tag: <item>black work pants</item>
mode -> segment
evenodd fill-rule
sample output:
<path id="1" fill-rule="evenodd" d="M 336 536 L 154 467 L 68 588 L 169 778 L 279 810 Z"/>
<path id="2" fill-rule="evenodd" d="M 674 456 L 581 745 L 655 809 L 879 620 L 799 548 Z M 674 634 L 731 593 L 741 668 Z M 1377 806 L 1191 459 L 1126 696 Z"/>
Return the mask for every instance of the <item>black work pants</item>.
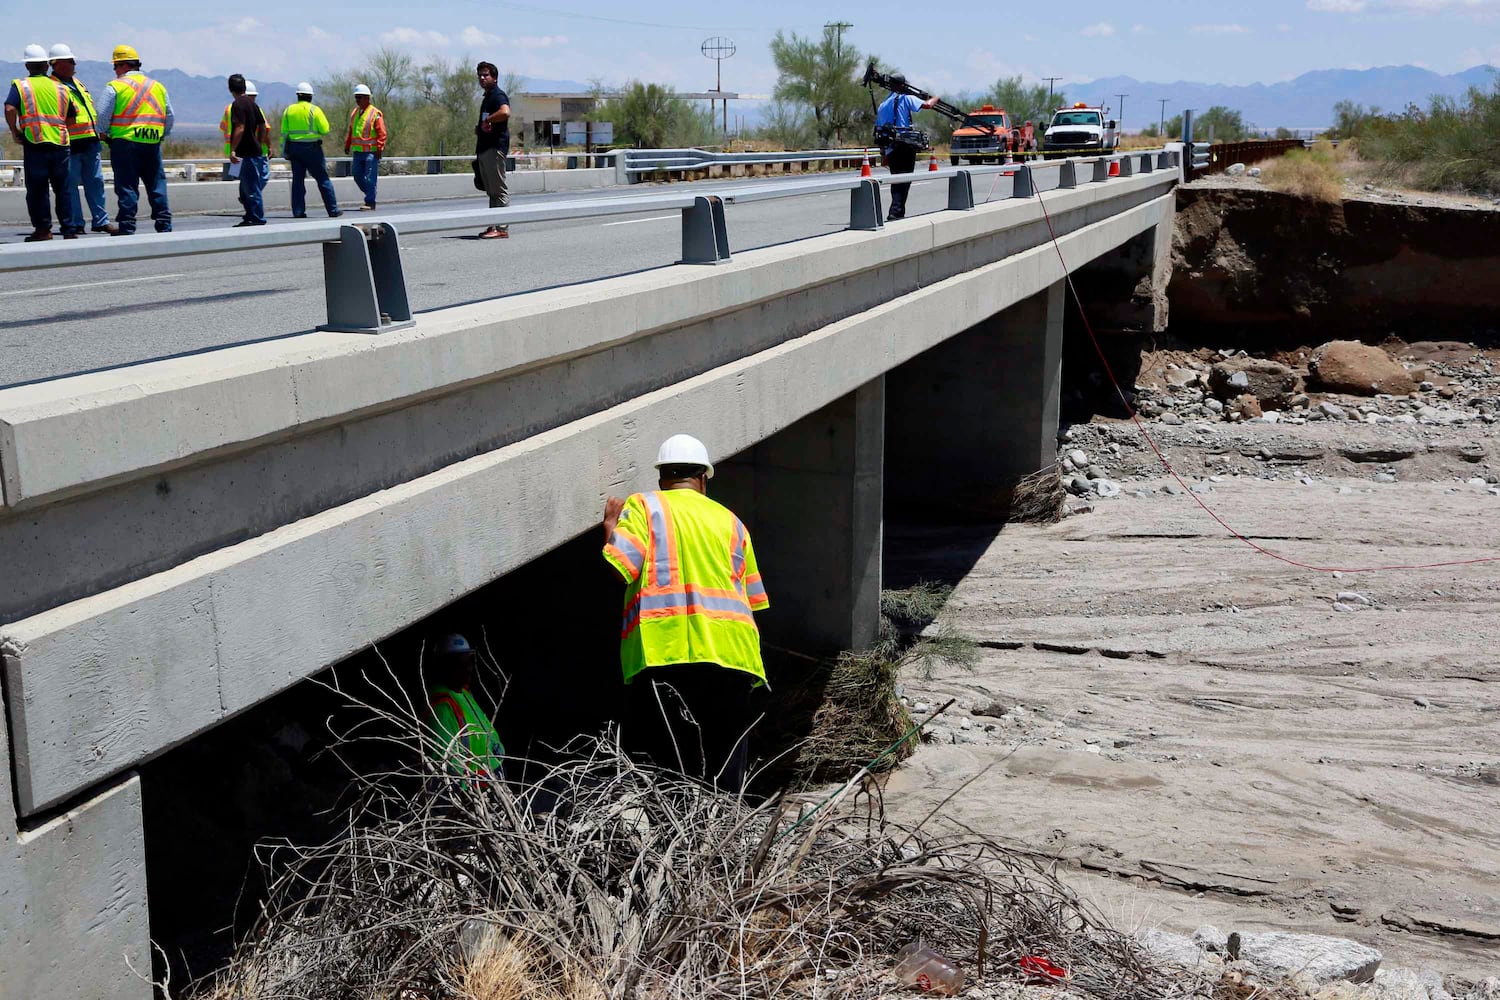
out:
<path id="1" fill-rule="evenodd" d="M 747 731 L 750 725 L 750 695 L 755 679 L 751 674 L 712 663 L 695 663 L 647 668 L 627 686 L 627 715 L 621 736 L 628 751 L 648 757 L 656 766 L 709 782 L 735 793 L 743 787 L 748 766 Z"/>
<path id="2" fill-rule="evenodd" d="M 51 201 L 55 200 L 61 229 L 64 234 L 81 231 L 80 224 L 73 218 L 68 190 L 69 148 L 64 145 L 26 142 L 22 148 L 24 179 L 28 213 L 35 233 L 50 232 L 52 220 Z"/>
<path id="3" fill-rule="evenodd" d="M 893 174 L 905 174 L 914 172 L 918 150 L 912 146 L 898 143 L 885 152 L 885 158 L 889 171 Z M 911 185 L 906 184 L 892 184 L 890 190 L 891 196 L 887 219 L 899 219 L 904 217 L 907 198 Z"/>

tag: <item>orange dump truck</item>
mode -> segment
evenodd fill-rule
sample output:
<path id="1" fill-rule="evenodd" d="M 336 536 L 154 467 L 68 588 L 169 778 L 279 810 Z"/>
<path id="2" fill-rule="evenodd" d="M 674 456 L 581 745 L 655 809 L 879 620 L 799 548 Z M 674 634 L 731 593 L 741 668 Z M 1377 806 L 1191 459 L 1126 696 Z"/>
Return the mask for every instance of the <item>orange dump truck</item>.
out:
<path id="1" fill-rule="evenodd" d="M 950 147 L 950 164 L 957 166 L 963 159 L 972 164 L 987 162 L 1003 162 L 1013 153 L 1034 151 L 1037 147 L 1032 123 L 1028 121 L 1021 125 L 1014 124 L 1005 110 L 987 104 L 968 113 L 968 120 L 953 132 Z M 980 126 L 974 122 L 991 127 L 993 131 Z"/>

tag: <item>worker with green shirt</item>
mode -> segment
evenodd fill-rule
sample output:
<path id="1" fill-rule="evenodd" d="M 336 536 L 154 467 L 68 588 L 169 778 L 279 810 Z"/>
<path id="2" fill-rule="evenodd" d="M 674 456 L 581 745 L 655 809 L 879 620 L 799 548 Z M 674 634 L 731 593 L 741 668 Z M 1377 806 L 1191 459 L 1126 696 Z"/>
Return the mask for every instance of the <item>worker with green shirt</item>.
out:
<path id="1" fill-rule="evenodd" d="M 292 169 L 291 198 L 292 213 L 295 218 L 306 218 L 305 179 L 309 173 L 314 178 L 329 218 L 337 218 L 343 214 L 338 206 L 334 187 L 328 175 L 322 140 L 331 130 L 324 111 L 312 102 L 313 86 L 303 81 L 296 88 L 296 101 L 284 110 L 281 121 L 282 150 Z"/>
<path id="2" fill-rule="evenodd" d="M 451 772 L 466 771 L 481 775 L 498 777 L 502 775 L 502 761 L 505 751 L 489 717 L 478 704 L 470 690 L 474 675 L 475 653 L 463 635 L 454 633 L 447 636 L 440 643 L 429 673 L 429 709 L 427 741 L 429 755 L 437 762 L 445 763 Z"/>

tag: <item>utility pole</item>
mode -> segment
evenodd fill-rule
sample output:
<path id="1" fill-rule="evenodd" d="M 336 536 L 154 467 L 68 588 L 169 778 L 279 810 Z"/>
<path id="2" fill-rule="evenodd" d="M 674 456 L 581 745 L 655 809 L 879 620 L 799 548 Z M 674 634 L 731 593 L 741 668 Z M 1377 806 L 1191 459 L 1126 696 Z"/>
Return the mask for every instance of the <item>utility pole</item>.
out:
<path id="1" fill-rule="evenodd" d="M 1159 128 L 1158 137 L 1164 139 L 1166 138 L 1164 134 L 1164 113 L 1165 105 L 1169 99 L 1158 99 L 1161 106 L 1159 124 Z"/>
<path id="2" fill-rule="evenodd" d="M 1119 101 L 1117 116 L 1120 121 L 1120 127 L 1123 131 L 1124 127 L 1123 117 L 1124 99 L 1129 96 L 1129 94 L 1116 94 Z"/>
<path id="3" fill-rule="evenodd" d="M 1042 79 L 1046 80 L 1048 84 L 1048 94 L 1049 104 L 1053 96 L 1053 89 L 1055 82 L 1061 79 L 1061 77 L 1043 77 Z"/>
<path id="4" fill-rule="evenodd" d="M 842 59 L 842 34 L 844 30 L 853 28 L 854 24 L 840 21 L 824 24 L 825 30 L 832 29 L 836 32 L 836 42 L 835 61 L 841 63 Z M 841 143 L 841 129 L 835 128 L 835 143 Z"/>

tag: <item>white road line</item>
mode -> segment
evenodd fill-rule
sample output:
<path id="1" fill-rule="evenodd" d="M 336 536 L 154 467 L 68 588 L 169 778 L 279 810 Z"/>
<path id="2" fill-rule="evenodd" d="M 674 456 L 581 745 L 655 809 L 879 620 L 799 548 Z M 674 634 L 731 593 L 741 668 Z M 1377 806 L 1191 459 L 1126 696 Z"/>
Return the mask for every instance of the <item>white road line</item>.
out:
<path id="1" fill-rule="evenodd" d="M 641 219 L 621 221 L 601 224 L 601 228 L 605 227 L 627 225 L 676 219 L 680 218 L 680 215 L 666 215 Z"/>
<path id="2" fill-rule="evenodd" d="M 29 295 L 76 291 L 81 289 L 114 285 L 125 283 L 138 283 L 187 276 L 185 273 L 178 273 L 123 279 L 113 279 L 87 283 L 79 283 L 56 287 L 20 289 L 0 292 L 0 296 Z"/>

